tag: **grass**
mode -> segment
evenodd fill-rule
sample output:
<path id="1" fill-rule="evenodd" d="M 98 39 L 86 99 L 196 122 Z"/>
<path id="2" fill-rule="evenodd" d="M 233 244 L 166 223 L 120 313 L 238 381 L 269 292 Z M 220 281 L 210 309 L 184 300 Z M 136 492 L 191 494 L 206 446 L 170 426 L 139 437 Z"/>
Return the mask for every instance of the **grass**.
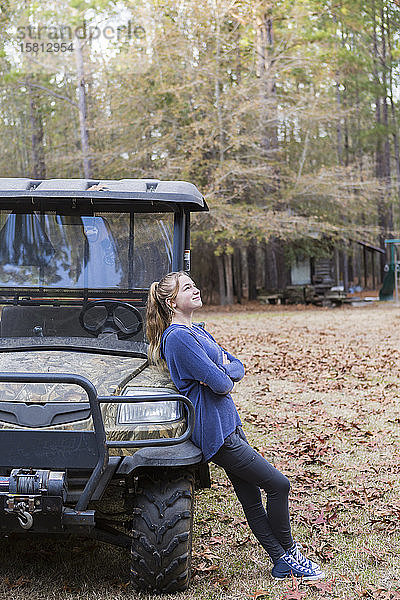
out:
<path id="1" fill-rule="evenodd" d="M 323 586 L 318 587 L 295 582 L 275 582 L 270 575 L 271 565 L 262 548 L 256 543 L 243 518 L 243 514 L 224 473 L 220 468 L 212 466 L 212 488 L 197 493 L 192 583 L 187 593 L 164 597 L 191 600 L 245 599 L 276 600 L 333 598 L 343 600 L 400 598 L 399 468 L 400 416 L 399 394 L 400 378 L 400 311 L 390 304 L 361 308 L 289 310 L 280 311 L 274 308 L 248 312 L 208 310 L 198 317 L 217 338 L 245 362 L 247 375 L 237 386 L 233 395 L 250 442 L 270 461 L 287 475 L 292 482 L 291 509 L 294 535 L 323 566 L 327 576 Z M 156 596 L 135 594 L 128 584 L 129 557 L 122 550 L 85 540 L 9 539 L 1 541 L 0 598 L 40 600 L 44 598 L 105 600 L 138 597 L 144 600 L 155 600 Z"/>

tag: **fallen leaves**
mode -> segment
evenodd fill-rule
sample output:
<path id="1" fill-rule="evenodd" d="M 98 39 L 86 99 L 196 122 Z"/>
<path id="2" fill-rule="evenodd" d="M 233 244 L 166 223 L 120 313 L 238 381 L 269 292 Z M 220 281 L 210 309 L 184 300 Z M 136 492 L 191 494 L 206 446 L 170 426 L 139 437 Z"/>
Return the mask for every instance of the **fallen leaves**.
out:
<path id="1" fill-rule="evenodd" d="M 303 590 L 300 586 L 303 581 L 292 576 L 290 582 L 288 581 L 286 584 L 286 589 L 283 590 L 283 595 L 281 600 L 301 600 L 307 596 L 307 592 L 303 587 Z"/>
<path id="2" fill-rule="evenodd" d="M 400 590 L 390 590 L 383 588 L 375 588 L 372 586 L 367 586 L 367 587 L 357 591 L 358 598 L 368 600 L 400 600 Z"/>
<path id="3" fill-rule="evenodd" d="M 318 463 L 321 464 L 325 462 L 325 458 L 328 457 L 330 458 L 339 451 L 335 447 L 331 433 L 325 434 L 315 434 L 307 438 L 304 436 L 297 438 L 292 445 L 292 450 L 287 452 L 305 465 L 310 465 Z"/>
<path id="4" fill-rule="evenodd" d="M 385 557 L 383 553 L 367 547 L 363 547 L 361 548 L 360 548 L 359 552 L 367 556 L 368 557 L 370 562 L 376 566 L 380 563 L 382 563 L 385 559 Z"/>
<path id="5" fill-rule="evenodd" d="M 394 503 L 384 508 L 376 509 L 370 519 L 370 523 L 375 526 L 376 529 L 387 532 L 393 532 L 398 531 L 399 524 L 400 518 L 400 503 Z"/>
<path id="6" fill-rule="evenodd" d="M 307 389 L 321 392 L 372 388 L 379 400 L 384 400 L 387 395 L 399 389 L 399 381 L 382 380 L 377 387 L 375 379 L 376 374 L 391 374 L 396 363 L 394 356 L 398 348 L 380 344 L 378 336 L 379 352 L 373 342 L 372 335 L 365 335 L 365 330 L 355 332 L 351 316 L 341 314 L 342 323 L 335 322 L 331 330 L 327 333 L 324 328 L 330 315 L 324 315 L 319 322 L 305 328 L 301 323 L 304 319 L 311 320 L 310 312 L 291 318 L 279 319 L 268 320 L 268 313 L 262 316 L 262 329 L 260 323 L 261 319 L 247 320 L 244 328 L 237 324 L 233 336 L 231 326 L 227 332 L 220 321 L 213 330 L 217 338 L 224 346 L 234 348 L 245 363 L 247 375 L 263 375 L 270 379 L 287 379 L 299 382 L 307 382 Z M 367 321 L 365 325 L 371 329 L 371 323 Z M 380 336 L 384 338 L 384 330 Z M 346 321 L 350 326 L 346 328 Z"/>
<path id="7" fill-rule="evenodd" d="M 396 571 L 391 554 L 400 519 L 400 506 L 396 497 L 399 486 L 398 456 L 400 411 L 398 400 L 400 393 L 400 328 L 393 328 L 393 311 L 384 312 L 383 307 L 374 311 L 312 311 L 299 313 L 243 315 L 243 319 L 230 319 L 229 315 L 218 316 L 210 329 L 217 339 L 246 363 L 247 377 L 235 387 L 234 396 L 248 437 L 266 459 L 287 475 L 291 482 L 291 516 L 296 537 L 304 534 L 308 547 L 305 554 L 316 558 L 327 571 L 349 572 L 349 580 L 321 581 L 305 584 L 299 581 L 282 584 L 278 591 L 261 582 L 249 598 L 289 600 L 300 598 L 336 599 L 397 600 L 400 592 L 388 589 L 374 576 L 377 569 L 387 564 L 391 578 Z M 226 535 L 228 545 L 239 553 L 246 551 L 253 536 L 243 528 L 241 535 Z M 207 546 L 219 553 L 226 545 L 214 543 Z M 231 492 L 220 484 L 217 489 L 223 494 Z M 343 566 L 343 552 L 352 558 Z M 223 535 L 220 531 L 211 531 L 209 537 Z M 371 540 L 365 535 L 371 531 Z"/>
<path id="8" fill-rule="evenodd" d="M 307 592 L 297 589 L 299 590 L 288 590 L 284 592 L 281 598 L 281 600 L 301 600 L 307 596 Z"/>
<path id="9" fill-rule="evenodd" d="M 257 590 L 252 594 L 246 597 L 252 600 L 261 600 L 265 598 L 268 598 L 269 594 L 270 593 L 266 590 L 258 589 L 260 590 Z"/>
<path id="10" fill-rule="evenodd" d="M 209 564 L 205 562 L 201 562 L 193 566 L 192 569 L 194 573 L 209 573 L 218 569 L 218 566 L 213 564 Z"/>
<path id="11" fill-rule="evenodd" d="M 226 543 L 227 542 L 227 538 L 224 536 L 218 535 L 220 536 L 212 536 L 208 541 L 209 544 L 212 545 L 221 545 Z"/>
<path id="12" fill-rule="evenodd" d="M 323 581 L 319 581 L 311 582 L 307 584 L 309 588 L 318 592 L 318 598 L 332 598 L 332 594 L 334 594 L 334 581 Z"/>
<path id="13" fill-rule="evenodd" d="M 197 574 L 197 575 L 210 573 L 218 570 L 218 565 L 216 564 L 220 559 L 219 555 L 214 554 L 207 548 L 199 551 L 193 551 L 192 554 L 193 559 L 192 568 L 193 574 Z"/>
<path id="14" fill-rule="evenodd" d="M 8 577 L 6 577 L 2 580 L 5 585 L 8 589 L 13 589 L 20 588 L 26 585 L 27 584 L 31 583 L 31 580 L 25 577 L 21 576 L 15 580 L 13 580 Z"/>

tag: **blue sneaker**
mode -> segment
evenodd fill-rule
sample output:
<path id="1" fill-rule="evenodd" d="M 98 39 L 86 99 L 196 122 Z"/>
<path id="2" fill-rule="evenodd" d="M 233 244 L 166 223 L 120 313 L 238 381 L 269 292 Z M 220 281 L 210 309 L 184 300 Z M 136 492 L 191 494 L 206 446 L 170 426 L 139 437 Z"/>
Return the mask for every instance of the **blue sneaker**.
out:
<path id="1" fill-rule="evenodd" d="M 319 565 L 313 561 L 305 557 L 301 552 L 302 546 L 298 543 L 294 543 L 294 545 L 286 552 L 294 558 L 294 560 L 302 566 L 306 567 L 318 572 L 322 571 Z"/>
<path id="2" fill-rule="evenodd" d="M 283 579 L 292 576 L 302 578 L 306 581 L 313 581 L 321 579 L 326 575 L 321 570 L 317 571 L 311 568 L 300 565 L 292 556 L 289 552 L 286 552 L 275 564 L 272 570 L 272 576 L 276 579 Z"/>

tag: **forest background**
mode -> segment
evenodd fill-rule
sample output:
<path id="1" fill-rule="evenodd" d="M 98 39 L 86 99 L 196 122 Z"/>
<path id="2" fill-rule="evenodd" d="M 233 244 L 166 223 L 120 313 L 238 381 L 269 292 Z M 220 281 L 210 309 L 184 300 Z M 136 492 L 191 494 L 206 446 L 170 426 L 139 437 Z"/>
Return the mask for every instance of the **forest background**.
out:
<path id="1" fill-rule="evenodd" d="M 327 256 L 336 248 L 345 266 L 354 252 L 354 240 L 383 248 L 385 238 L 398 237 L 400 180 L 399 120 L 400 6 L 395 0 L 203 0 L 49 0 L 45 3 L 28 0 L 0 0 L 0 177 L 123 179 L 127 178 L 187 179 L 198 186 L 212 211 L 193 218 L 193 274 L 205 291 L 207 300 L 229 303 L 245 294 L 253 300 L 259 287 L 278 288 L 282 274 L 293 259 L 310 255 Z M 386 259 L 382 254 L 381 275 Z"/>

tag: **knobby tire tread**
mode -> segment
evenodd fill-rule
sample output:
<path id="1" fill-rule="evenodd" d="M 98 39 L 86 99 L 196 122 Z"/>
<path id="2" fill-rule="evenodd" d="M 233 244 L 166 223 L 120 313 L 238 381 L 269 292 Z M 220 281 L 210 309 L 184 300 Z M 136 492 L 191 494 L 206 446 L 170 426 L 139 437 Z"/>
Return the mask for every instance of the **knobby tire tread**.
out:
<path id="1" fill-rule="evenodd" d="M 194 489 L 194 479 L 191 471 L 184 471 L 171 478 L 171 474 L 146 474 L 141 477 L 134 499 L 132 536 L 133 535 L 131 559 L 131 577 L 134 588 L 139 591 L 162 593 L 172 593 L 186 590 L 190 582 L 192 540 Z"/>

